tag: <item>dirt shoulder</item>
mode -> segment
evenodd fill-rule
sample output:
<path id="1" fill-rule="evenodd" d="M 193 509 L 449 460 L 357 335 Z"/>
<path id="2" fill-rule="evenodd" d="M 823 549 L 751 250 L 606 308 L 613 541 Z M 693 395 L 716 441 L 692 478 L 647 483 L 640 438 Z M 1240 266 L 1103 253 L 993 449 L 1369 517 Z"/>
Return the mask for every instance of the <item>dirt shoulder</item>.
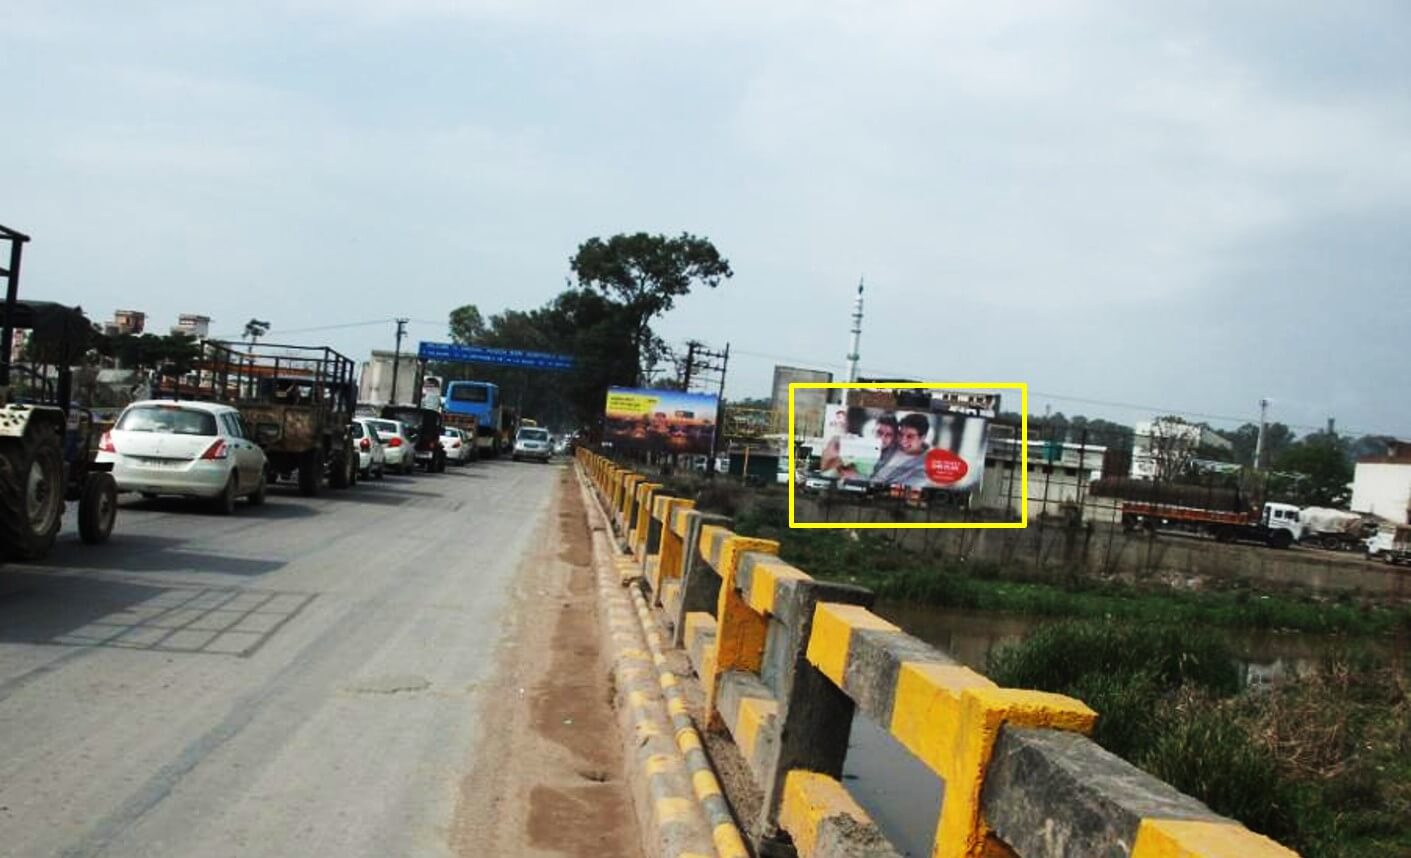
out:
<path id="1" fill-rule="evenodd" d="M 513 617 L 483 709 L 484 729 L 475 756 L 476 766 L 462 781 L 450 842 L 455 855 L 560 856 L 640 855 L 637 824 L 626 784 L 609 679 L 600 653 L 605 637 L 598 625 L 590 530 L 572 469 L 563 469 L 549 516 L 534 541 L 535 550 L 524 558 L 512 607 Z"/>

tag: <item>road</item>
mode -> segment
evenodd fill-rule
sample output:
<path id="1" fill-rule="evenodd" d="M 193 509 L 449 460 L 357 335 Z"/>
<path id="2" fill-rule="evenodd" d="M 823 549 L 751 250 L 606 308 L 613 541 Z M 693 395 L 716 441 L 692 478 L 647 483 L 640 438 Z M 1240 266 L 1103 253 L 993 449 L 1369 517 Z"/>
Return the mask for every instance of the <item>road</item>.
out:
<path id="1" fill-rule="evenodd" d="M 0 852 L 25 856 L 274 855 L 445 855 L 462 776 L 474 767 L 482 701 L 477 692 L 494 667 L 516 570 L 547 515 L 563 467 L 497 461 L 417 477 L 392 477 L 310 500 L 277 488 L 263 509 L 240 505 L 228 519 L 178 502 L 124 499 L 111 543 L 96 547 L 81 546 L 69 520 L 53 555 L 41 566 L 9 564 L 0 572 Z"/>

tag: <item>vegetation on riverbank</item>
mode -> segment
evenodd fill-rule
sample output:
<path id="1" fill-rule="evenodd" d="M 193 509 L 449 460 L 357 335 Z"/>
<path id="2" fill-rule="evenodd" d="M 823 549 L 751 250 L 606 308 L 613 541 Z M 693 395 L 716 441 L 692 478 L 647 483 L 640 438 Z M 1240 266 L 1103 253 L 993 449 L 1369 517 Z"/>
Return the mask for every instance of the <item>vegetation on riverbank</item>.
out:
<path id="1" fill-rule="evenodd" d="M 736 514 L 736 530 L 742 534 L 779 540 L 781 557 L 816 577 L 859 584 L 874 590 L 878 597 L 940 607 L 1001 612 L 1048 617 L 1120 619 L 1151 623 L 1367 636 L 1411 632 L 1411 608 L 1255 592 L 1246 587 L 1181 592 L 1159 584 L 1142 585 L 1078 575 L 1026 580 L 996 564 L 927 556 L 895 546 L 885 539 L 865 533 L 854 537 L 840 531 L 789 529 L 772 507 L 752 507 Z"/>
<path id="2" fill-rule="evenodd" d="M 1081 698 L 1101 714 L 1093 739 L 1162 780 L 1312 858 L 1370 855 L 1411 856 L 1411 671 L 1353 651 L 1330 658 L 1302 680 L 1240 695 L 1233 657 L 1219 637 L 1207 631 L 1125 623 L 1066 622 L 1042 626 L 1023 642 L 996 651 L 986 672 L 1000 684 L 1055 691 Z"/>

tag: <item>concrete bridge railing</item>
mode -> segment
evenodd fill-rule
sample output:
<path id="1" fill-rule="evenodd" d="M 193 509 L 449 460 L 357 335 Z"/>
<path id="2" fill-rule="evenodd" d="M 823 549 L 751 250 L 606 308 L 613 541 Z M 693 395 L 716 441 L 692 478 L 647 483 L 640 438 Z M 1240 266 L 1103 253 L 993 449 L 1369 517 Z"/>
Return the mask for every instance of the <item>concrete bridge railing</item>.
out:
<path id="1" fill-rule="evenodd" d="M 821 581 L 777 558 L 778 543 L 736 535 L 724 519 L 697 511 L 690 500 L 660 495 L 660 485 L 595 453 L 580 449 L 577 459 L 615 518 L 614 525 L 642 575 L 650 605 L 660 608 L 674 644 L 685 649 L 706 693 L 707 730 L 727 732 L 746 761 L 761 795 L 757 847 L 790 840 L 800 856 L 885 856 L 897 853 L 840 783 L 854 713 L 863 712 L 942 779 L 944 792 L 935 827 L 932 856 L 1089 856 L 1259 858 L 1295 855 L 1104 750 L 1087 737 L 1099 715 L 1075 698 L 1039 691 L 1004 688 L 869 611 L 873 595 L 864 588 Z"/>

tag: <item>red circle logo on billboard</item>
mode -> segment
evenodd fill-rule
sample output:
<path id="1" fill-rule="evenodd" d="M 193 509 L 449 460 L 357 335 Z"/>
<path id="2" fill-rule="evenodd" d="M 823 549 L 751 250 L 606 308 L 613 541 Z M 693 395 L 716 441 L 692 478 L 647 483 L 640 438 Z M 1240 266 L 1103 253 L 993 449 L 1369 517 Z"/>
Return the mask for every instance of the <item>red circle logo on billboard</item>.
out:
<path id="1" fill-rule="evenodd" d="M 925 466 L 927 477 L 931 482 L 943 485 L 951 485 L 958 482 L 965 477 L 968 472 L 968 465 L 964 459 L 945 449 L 934 448 L 926 453 Z"/>

